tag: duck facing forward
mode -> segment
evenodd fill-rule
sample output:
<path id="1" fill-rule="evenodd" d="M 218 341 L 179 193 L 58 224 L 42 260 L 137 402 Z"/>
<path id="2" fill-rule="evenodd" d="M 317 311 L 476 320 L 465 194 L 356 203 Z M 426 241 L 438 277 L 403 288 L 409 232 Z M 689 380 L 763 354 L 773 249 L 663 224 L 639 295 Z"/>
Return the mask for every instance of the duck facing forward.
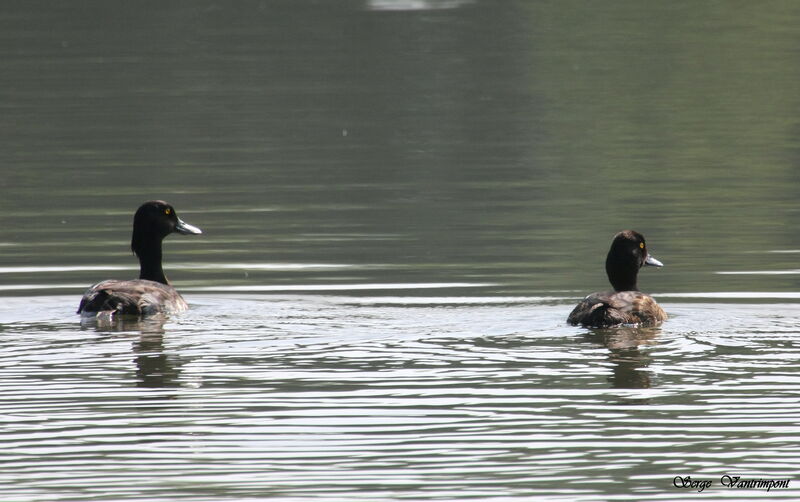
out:
<path id="1" fill-rule="evenodd" d="M 659 324 L 667 319 L 667 315 L 651 296 L 639 291 L 637 281 L 639 269 L 644 265 L 662 267 L 662 263 L 649 255 L 644 237 L 636 231 L 626 230 L 615 235 L 606 260 L 606 272 L 614 291 L 592 293 L 582 300 L 569 315 L 568 320 L 569 324 L 596 327 L 608 327 L 625 324 L 644 326 L 651 326 Z"/>
<path id="2" fill-rule="evenodd" d="M 107 280 L 90 287 L 83 296 L 77 311 L 81 315 L 114 314 L 135 315 L 139 316 L 161 313 L 175 313 L 187 310 L 188 306 L 176 289 L 170 285 L 162 269 L 162 240 L 171 233 L 190 234 L 201 234 L 202 230 L 184 222 L 177 216 L 173 207 L 164 201 L 156 200 L 146 202 L 139 207 L 134 217 L 131 249 L 139 259 L 140 265 L 139 280 Z"/>

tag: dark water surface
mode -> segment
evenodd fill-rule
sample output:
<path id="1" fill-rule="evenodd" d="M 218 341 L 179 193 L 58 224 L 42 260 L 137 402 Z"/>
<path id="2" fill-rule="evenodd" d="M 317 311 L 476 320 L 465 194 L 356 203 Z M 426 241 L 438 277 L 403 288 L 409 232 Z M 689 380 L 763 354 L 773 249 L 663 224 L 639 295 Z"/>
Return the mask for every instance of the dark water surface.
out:
<path id="1" fill-rule="evenodd" d="M 800 499 L 800 169 L 800 4 L 793 2 L 568 2 L 394 0 L 301 2 L 4 2 L 0 7 L 0 482 L 4 500 L 514 500 L 759 499 L 766 491 L 727 489 L 718 483 L 722 475 L 793 480 L 769 498 Z M 128 248 L 131 216 L 138 204 L 153 197 L 172 201 L 181 217 L 204 230 L 202 237 L 171 236 L 165 243 L 167 273 L 193 307 L 185 315 L 139 322 L 82 321 L 73 314 L 83 289 L 100 279 L 133 277 L 137 268 Z M 640 285 L 655 294 L 672 318 L 659 329 L 595 330 L 571 327 L 563 322 L 578 297 L 607 287 L 602 266 L 612 234 L 627 227 L 640 230 L 665 268 L 643 270 Z M 675 475 L 714 481 L 703 493 L 673 486 Z"/>

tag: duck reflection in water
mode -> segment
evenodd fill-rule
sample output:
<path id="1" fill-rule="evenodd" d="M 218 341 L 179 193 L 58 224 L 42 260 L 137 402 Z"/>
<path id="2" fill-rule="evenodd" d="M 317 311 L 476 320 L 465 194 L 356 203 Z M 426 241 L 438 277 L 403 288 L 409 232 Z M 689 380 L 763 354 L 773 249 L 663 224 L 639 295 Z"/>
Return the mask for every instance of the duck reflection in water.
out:
<path id="1" fill-rule="evenodd" d="M 646 350 L 642 350 L 642 346 L 653 344 L 660 331 L 660 328 L 633 328 L 622 327 L 618 328 L 594 328 L 584 335 L 586 339 L 610 349 L 608 359 L 613 365 L 613 372 L 608 379 L 613 388 L 644 389 L 653 387 L 651 375 L 647 368 L 652 359 Z"/>
<path id="2" fill-rule="evenodd" d="M 181 386 L 179 379 L 181 362 L 178 357 L 168 354 L 164 348 L 164 325 L 167 321 L 166 316 L 160 315 L 151 317 L 139 318 L 128 316 L 101 317 L 84 319 L 81 324 L 84 329 L 95 329 L 98 333 L 138 334 L 138 338 L 134 339 L 132 347 L 136 369 L 136 386 L 144 388 L 172 388 Z M 162 396 L 167 400 L 173 396 Z"/>

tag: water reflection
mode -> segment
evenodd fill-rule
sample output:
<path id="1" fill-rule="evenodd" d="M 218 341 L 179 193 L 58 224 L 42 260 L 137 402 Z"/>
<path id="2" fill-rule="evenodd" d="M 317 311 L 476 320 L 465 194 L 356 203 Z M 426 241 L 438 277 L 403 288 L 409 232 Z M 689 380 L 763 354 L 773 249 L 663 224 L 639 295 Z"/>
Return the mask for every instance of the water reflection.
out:
<path id="1" fill-rule="evenodd" d="M 646 370 L 652 359 L 647 350 L 642 350 L 642 345 L 653 345 L 662 328 L 659 327 L 645 328 L 619 327 L 617 328 L 590 328 L 590 332 L 584 335 L 586 339 L 606 347 L 609 351 L 608 359 L 613 364 L 613 374 L 607 378 L 614 388 L 643 389 L 651 388 L 653 384 L 650 373 Z"/>
<path id="2" fill-rule="evenodd" d="M 164 342 L 165 331 L 164 326 L 169 318 L 165 316 L 160 315 L 151 317 L 143 318 L 131 316 L 107 316 L 87 317 L 81 318 L 81 326 L 85 329 L 93 329 L 100 333 L 137 333 L 138 337 L 133 341 L 132 348 L 136 370 L 136 386 L 144 388 L 160 388 L 179 387 L 178 377 L 181 363 L 180 358 L 165 351 Z"/>
<path id="3" fill-rule="evenodd" d="M 73 2 L 6 2 L 1 19 L 3 195 L 0 322 L 0 482 L 7 500 L 154 499 L 341 500 L 486 498 L 592 500 L 676 496 L 665 489 L 672 475 L 800 472 L 797 396 L 799 391 L 797 254 L 765 251 L 800 249 L 796 207 L 800 60 L 797 56 L 800 2 L 705 3 L 404 0 L 307 1 L 127 3 L 91 0 Z M 124 278 L 130 266 L 127 231 L 131 207 L 154 197 L 192 208 L 209 232 L 202 243 L 168 242 L 172 279 L 198 302 L 179 323 L 96 323 L 79 330 L 74 310 L 86 285 L 96 282 L 98 265 Z M 648 275 L 648 289 L 688 300 L 671 306 L 679 313 L 659 330 L 586 331 L 563 323 L 575 299 L 563 299 L 607 284 L 596 259 L 622 224 L 648 234 L 670 264 L 669 273 Z M 621 394 L 648 397 L 646 405 L 618 406 Z M 69 288 L 71 297 L 42 297 Z"/>
<path id="4" fill-rule="evenodd" d="M 396 498 L 397 494 L 423 500 L 464 496 L 465 488 L 484 499 L 499 490 L 525 500 L 561 493 L 569 500 L 609 499 L 614 490 L 662 492 L 666 478 L 689 471 L 698 475 L 735 468 L 767 474 L 798 470 L 796 411 L 798 352 L 790 350 L 796 340 L 800 305 L 785 305 L 782 333 L 761 305 L 735 304 L 736 318 L 725 304 L 668 304 L 672 319 L 660 329 L 586 329 L 567 326 L 563 319 L 575 300 L 493 302 L 498 298 L 405 297 L 397 290 L 387 303 L 376 296 L 218 294 L 188 295 L 193 308 L 179 319 L 98 319 L 79 326 L 70 297 L 35 298 L 37 312 L 50 312 L 61 323 L 17 320 L 6 313 L 0 345 L 0 403 L 5 411 L 1 479 L 17 485 L 10 498 L 29 499 L 40 492 L 61 501 L 87 486 L 95 493 L 123 493 L 129 486 L 144 487 L 128 499 L 174 498 L 177 486 L 195 486 L 198 479 L 218 487 L 221 498 L 257 499 L 265 493 L 324 500 Z M 9 299 L 0 309 L 16 312 L 31 305 L 31 299 Z M 418 483 L 447 475 L 456 484 Z M 197 493 L 188 487 L 177 492 L 184 498 L 197 498 Z M 691 331 L 698 325 L 713 325 L 702 334 Z M 478 475 L 464 480 L 464 468 Z M 164 466 L 154 477 L 153 463 Z"/>
<path id="5" fill-rule="evenodd" d="M 136 365 L 137 387 L 155 388 L 174 387 L 179 387 L 178 381 L 180 361 L 176 356 L 172 356 L 164 351 L 164 344 L 163 333 L 142 333 L 139 339 L 133 343 L 133 351 L 136 355 L 134 360 Z"/>
<path id="6" fill-rule="evenodd" d="M 404 11 L 427 10 L 450 9 L 472 4 L 475 0 L 368 0 L 367 4 L 367 8 L 371 10 L 382 11 Z"/>

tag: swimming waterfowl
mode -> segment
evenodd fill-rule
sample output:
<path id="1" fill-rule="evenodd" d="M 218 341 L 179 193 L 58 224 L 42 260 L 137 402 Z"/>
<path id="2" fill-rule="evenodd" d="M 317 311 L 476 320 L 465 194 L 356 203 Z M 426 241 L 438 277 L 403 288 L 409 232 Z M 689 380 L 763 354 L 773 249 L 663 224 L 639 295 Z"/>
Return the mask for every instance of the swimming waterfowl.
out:
<path id="1" fill-rule="evenodd" d="M 569 315 L 568 320 L 569 324 L 596 327 L 608 327 L 620 325 L 654 326 L 667 319 L 667 315 L 651 296 L 639 291 L 637 280 L 639 270 L 643 265 L 663 267 L 661 262 L 649 255 L 644 237 L 636 231 L 626 230 L 615 235 L 606 260 L 606 272 L 614 291 L 591 293 L 579 303 Z"/>
<path id="2" fill-rule="evenodd" d="M 162 313 L 175 313 L 187 310 L 189 306 L 167 279 L 162 268 L 162 240 L 171 233 L 190 234 L 202 234 L 201 230 L 181 220 L 171 205 L 161 200 L 147 201 L 139 207 L 134 216 L 131 249 L 139 259 L 140 265 L 139 279 L 133 280 L 107 280 L 94 285 L 87 290 L 80 303 L 77 313 L 84 315 L 108 314 L 147 315 Z"/>

